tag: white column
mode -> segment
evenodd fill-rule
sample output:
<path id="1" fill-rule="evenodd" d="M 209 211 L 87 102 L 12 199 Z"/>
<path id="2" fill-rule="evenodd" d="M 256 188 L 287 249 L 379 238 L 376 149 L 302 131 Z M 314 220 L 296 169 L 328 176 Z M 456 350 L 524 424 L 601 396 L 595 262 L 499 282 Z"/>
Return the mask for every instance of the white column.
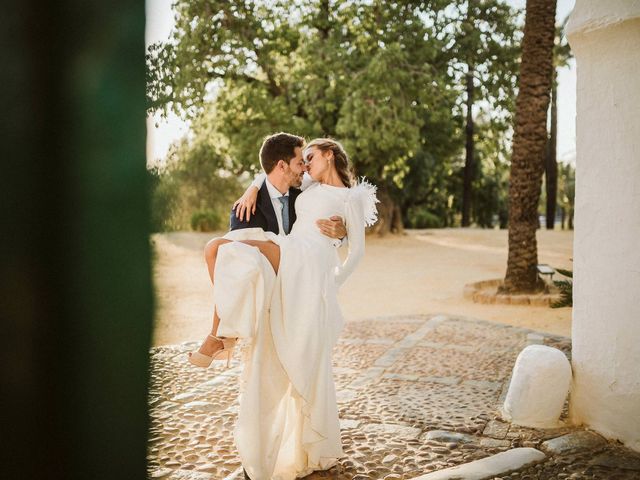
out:
<path id="1" fill-rule="evenodd" d="M 571 417 L 575 422 L 584 424 L 609 438 L 618 439 L 631 448 L 640 451 L 640 0 L 577 0 L 568 25 L 568 37 L 576 58 L 577 72 L 577 118 L 576 199 L 574 245 L 574 301 L 572 334 L 573 344 L 572 361 L 574 374 L 570 404 Z"/>

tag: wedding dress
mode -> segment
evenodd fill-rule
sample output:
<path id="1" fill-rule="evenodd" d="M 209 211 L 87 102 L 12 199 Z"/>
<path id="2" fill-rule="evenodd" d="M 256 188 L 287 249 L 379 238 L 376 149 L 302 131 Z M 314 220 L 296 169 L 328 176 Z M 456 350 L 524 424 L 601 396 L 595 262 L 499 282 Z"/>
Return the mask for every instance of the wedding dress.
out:
<path id="1" fill-rule="evenodd" d="M 226 243 L 219 248 L 214 279 L 214 301 L 221 320 L 217 335 L 251 339 L 245 352 L 238 420 L 233 434 L 244 467 L 252 480 L 290 480 L 332 467 L 343 455 L 331 357 L 343 325 L 343 318 L 337 299 L 337 289 L 354 270 L 364 253 L 365 226 L 373 224 L 377 217 L 375 187 L 365 182 L 350 188 L 342 188 L 313 182 L 298 196 L 295 206 L 297 218 L 288 236 L 280 236 L 255 228 L 230 231 L 224 238 L 232 240 L 270 240 L 280 246 L 281 255 L 278 275 L 257 248 L 238 242 Z M 317 219 L 335 216 L 342 216 L 347 228 L 348 253 L 342 264 L 333 241 L 321 233 L 315 223 Z"/>

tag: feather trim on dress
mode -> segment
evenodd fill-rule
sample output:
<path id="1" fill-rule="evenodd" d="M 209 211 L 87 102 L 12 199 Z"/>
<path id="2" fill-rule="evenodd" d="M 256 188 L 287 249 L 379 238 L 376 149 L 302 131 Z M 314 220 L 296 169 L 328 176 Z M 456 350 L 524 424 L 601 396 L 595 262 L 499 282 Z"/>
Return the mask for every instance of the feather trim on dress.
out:
<path id="1" fill-rule="evenodd" d="M 377 186 L 370 183 L 363 176 L 360 181 L 355 186 L 351 187 L 349 193 L 351 198 L 357 198 L 361 203 L 364 215 L 365 226 L 369 227 L 375 224 L 378 219 L 378 213 L 376 205 L 379 201 L 376 196 Z"/>

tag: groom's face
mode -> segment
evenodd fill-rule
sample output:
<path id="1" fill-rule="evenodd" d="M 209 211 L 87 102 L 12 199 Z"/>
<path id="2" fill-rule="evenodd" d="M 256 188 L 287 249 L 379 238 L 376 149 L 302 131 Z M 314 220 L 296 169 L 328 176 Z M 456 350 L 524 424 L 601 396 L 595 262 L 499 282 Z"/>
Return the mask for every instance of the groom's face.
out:
<path id="1" fill-rule="evenodd" d="M 288 181 L 291 187 L 301 187 L 303 175 L 306 170 L 306 167 L 303 160 L 302 150 L 299 146 L 294 149 L 295 157 L 291 159 L 288 165 L 288 168 L 285 167 L 285 174 Z"/>

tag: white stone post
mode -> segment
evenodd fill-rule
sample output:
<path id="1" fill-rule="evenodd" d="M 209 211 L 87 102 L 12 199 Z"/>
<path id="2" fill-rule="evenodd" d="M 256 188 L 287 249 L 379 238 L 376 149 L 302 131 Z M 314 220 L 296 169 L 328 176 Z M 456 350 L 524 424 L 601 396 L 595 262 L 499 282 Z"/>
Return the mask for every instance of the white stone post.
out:
<path id="1" fill-rule="evenodd" d="M 572 359 L 574 376 L 570 404 L 571 419 L 583 424 L 612 439 L 618 439 L 631 448 L 640 451 L 640 0 L 577 0 L 568 25 L 568 38 L 576 58 L 577 72 L 577 113 L 576 200 L 574 246 L 574 301 L 572 335 L 573 344 Z"/>
<path id="2" fill-rule="evenodd" d="M 514 366 L 511 380 L 502 411 L 504 418 L 515 424 L 537 428 L 551 428 L 559 426 L 559 421 L 569 389 L 572 376 L 571 366 L 564 353 L 558 349 L 542 345 L 529 345 L 521 351 L 517 358 Z"/>

